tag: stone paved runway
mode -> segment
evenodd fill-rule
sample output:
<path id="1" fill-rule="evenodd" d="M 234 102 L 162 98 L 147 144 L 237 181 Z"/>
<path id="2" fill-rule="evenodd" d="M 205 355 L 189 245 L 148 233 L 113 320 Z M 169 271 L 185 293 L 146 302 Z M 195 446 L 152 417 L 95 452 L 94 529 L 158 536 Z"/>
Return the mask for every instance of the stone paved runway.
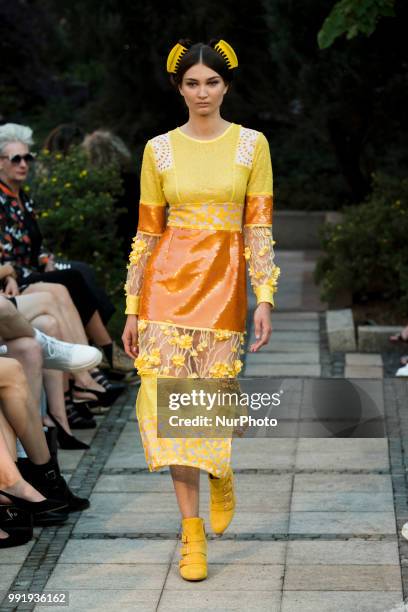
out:
<path id="1" fill-rule="evenodd" d="M 223 537 L 209 536 L 209 577 L 201 583 L 184 582 L 178 574 L 179 516 L 168 470 L 148 474 L 134 416 L 135 387 L 103 417 L 98 417 L 98 430 L 79 434 L 85 441 L 94 436 L 90 451 L 60 451 L 61 464 L 72 486 L 91 497 L 91 508 L 60 528 L 36 529 L 36 539 L 25 547 L 0 551 L 0 589 L 14 591 L 28 589 L 69 591 L 70 603 L 68 609 L 77 612 L 229 611 L 262 612 L 389 612 L 401 604 L 405 591 L 407 547 L 398 537 L 397 525 L 407 520 L 404 452 L 407 427 L 401 401 L 391 383 L 387 384 L 387 417 L 390 423 L 391 439 L 313 438 L 235 439 L 233 443 L 233 465 L 236 476 L 238 507 L 233 521 Z M 274 330 L 270 345 L 257 354 L 247 354 L 244 376 L 326 377 L 344 375 L 344 365 L 363 367 L 364 363 L 342 356 L 329 356 L 323 322 L 325 308 L 312 281 L 315 254 L 291 251 L 277 253 L 282 274 L 273 320 Z M 201 514 L 209 531 L 207 477 L 202 474 Z M 0 610 L 34 609 L 30 607 L 10 608 L 4 599 Z M 68 608 L 36 606 L 35 610 L 60 610 Z"/>

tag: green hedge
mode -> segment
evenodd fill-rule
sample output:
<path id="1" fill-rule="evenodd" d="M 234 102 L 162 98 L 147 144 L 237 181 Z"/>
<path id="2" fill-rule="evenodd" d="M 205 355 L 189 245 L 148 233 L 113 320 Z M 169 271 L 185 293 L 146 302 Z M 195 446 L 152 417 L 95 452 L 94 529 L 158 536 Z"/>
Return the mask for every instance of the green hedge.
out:
<path id="1" fill-rule="evenodd" d="M 344 289 L 351 290 L 356 299 L 375 294 L 393 302 L 401 313 L 408 314 L 408 179 L 401 180 L 383 174 L 373 175 L 373 191 L 367 200 L 359 205 L 345 209 L 342 222 L 338 224 L 325 224 L 322 234 L 322 247 L 325 254 L 318 260 L 315 276 L 316 281 L 321 283 L 322 298 L 327 301 L 334 299 L 337 293 Z"/>
<path id="2" fill-rule="evenodd" d="M 40 153 L 36 167 L 36 171 L 26 189 L 33 198 L 41 230 L 45 239 L 45 246 L 57 256 L 83 261 L 92 264 L 100 281 L 111 295 L 119 291 L 119 287 L 123 286 L 126 269 L 121 255 L 120 242 L 116 236 L 117 227 L 116 221 L 119 210 L 114 205 L 115 198 L 121 193 L 122 187 L 119 168 L 113 165 L 102 169 L 90 167 L 83 151 L 78 147 L 73 147 L 65 157 L 59 153 L 52 154 L 45 150 Z"/>

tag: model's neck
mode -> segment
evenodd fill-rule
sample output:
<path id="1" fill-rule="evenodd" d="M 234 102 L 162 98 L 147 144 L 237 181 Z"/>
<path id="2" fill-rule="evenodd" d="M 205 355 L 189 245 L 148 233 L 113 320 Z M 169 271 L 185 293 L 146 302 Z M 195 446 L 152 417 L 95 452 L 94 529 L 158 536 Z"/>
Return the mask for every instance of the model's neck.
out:
<path id="1" fill-rule="evenodd" d="M 229 123 L 221 117 L 219 113 L 217 115 L 211 116 L 204 116 L 190 115 L 187 123 L 183 127 L 193 136 L 198 137 L 196 138 L 210 139 L 220 134 L 225 130 Z"/>

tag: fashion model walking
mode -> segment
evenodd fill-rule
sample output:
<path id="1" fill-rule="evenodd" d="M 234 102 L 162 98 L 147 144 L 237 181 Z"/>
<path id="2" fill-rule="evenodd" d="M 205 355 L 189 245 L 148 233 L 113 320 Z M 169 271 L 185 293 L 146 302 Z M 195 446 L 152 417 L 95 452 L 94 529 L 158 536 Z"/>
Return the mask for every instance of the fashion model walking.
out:
<path id="1" fill-rule="evenodd" d="M 141 174 L 141 190 L 138 225 L 131 252 L 126 285 L 127 301 L 127 320 L 122 338 L 126 352 L 134 358 L 142 380 L 135 407 L 147 463 L 151 472 L 169 465 L 182 518 L 181 576 L 188 580 L 201 580 L 207 577 L 206 543 L 204 521 L 199 516 L 199 486 L 200 470 L 207 471 L 210 482 L 210 521 L 213 532 L 223 533 L 233 517 L 235 505 L 233 474 L 230 466 L 231 442 L 230 438 L 157 438 L 157 379 L 170 377 L 191 378 L 235 378 L 241 370 L 240 352 L 244 337 L 247 308 L 245 262 L 249 262 L 249 273 L 258 304 L 254 314 L 256 341 L 249 350 L 256 351 L 268 342 L 271 334 L 271 316 L 279 269 L 274 263 L 272 232 L 272 172 L 268 141 L 261 132 L 226 121 L 219 112 L 238 63 L 235 51 L 223 39 L 206 44 L 180 40 L 169 53 L 166 66 L 172 82 L 183 97 L 189 112 L 186 124 L 150 139 L 145 146 Z"/>

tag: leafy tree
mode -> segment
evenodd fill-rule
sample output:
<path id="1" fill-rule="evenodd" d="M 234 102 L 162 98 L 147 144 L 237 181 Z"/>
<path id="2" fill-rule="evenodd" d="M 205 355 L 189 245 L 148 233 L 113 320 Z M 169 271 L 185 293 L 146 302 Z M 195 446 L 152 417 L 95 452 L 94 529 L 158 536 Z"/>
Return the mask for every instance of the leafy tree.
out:
<path id="1" fill-rule="evenodd" d="M 382 17 L 390 17 L 395 15 L 394 8 L 395 0 L 352 0 L 339 0 L 335 5 L 327 18 L 318 34 L 318 42 L 321 50 L 331 46 L 335 39 L 344 34 L 346 34 L 347 39 L 353 39 L 358 33 L 362 33 L 367 36 L 371 35 L 375 30 L 378 20 Z"/>

